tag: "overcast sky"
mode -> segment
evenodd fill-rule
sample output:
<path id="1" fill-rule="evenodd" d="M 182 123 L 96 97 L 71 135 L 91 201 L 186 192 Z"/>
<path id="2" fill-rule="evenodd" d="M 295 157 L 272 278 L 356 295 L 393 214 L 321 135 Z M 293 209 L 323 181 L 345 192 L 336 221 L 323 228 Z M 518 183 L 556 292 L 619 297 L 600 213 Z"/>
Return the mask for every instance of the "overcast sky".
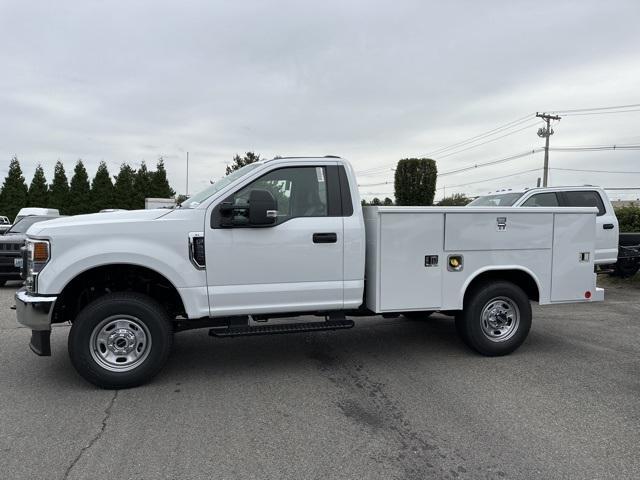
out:
<path id="1" fill-rule="evenodd" d="M 535 112 L 640 103 L 640 1 L 430 2 L 325 0 L 321 2 L 281 1 L 238 2 L 192 1 L 0 1 L 0 6 L 0 174 L 5 175 L 11 155 L 18 155 L 28 182 L 39 161 L 50 180 L 55 160 L 62 159 L 69 173 L 78 158 L 83 158 L 91 176 L 103 158 L 115 175 L 121 162 L 154 164 L 159 155 L 164 156 L 173 187 L 180 193 L 185 191 L 185 151 L 190 151 L 190 193 L 224 174 L 224 167 L 236 153 L 252 150 L 264 156 L 336 154 L 350 159 L 358 171 L 389 166 L 359 180 L 364 186 L 392 180 L 391 166 L 400 158 L 425 154 Z M 623 114 L 565 117 L 555 128 L 551 146 L 640 143 L 640 111 Z M 504 164 L 440 178 L 438 186 L 449 186 L 446 192 L 483 193 L 498 187 L 533 186 L 540 171 L 454 189 L 450 186 L 541 167 L 542 153 Z M 539 124 L 477 148 L 437 160 L 441 172 L 518 153 L 544 144 L 536 134 Z M 640 171 L 640 151 L 551 153 L 551 167 Z M 607 187 L 640 186 L 640 174 L 605 174 L 551 171 L 552 184 L 600 184 Z M 391 194 L 391 184 L 360 188 L 367 196 Z"/>

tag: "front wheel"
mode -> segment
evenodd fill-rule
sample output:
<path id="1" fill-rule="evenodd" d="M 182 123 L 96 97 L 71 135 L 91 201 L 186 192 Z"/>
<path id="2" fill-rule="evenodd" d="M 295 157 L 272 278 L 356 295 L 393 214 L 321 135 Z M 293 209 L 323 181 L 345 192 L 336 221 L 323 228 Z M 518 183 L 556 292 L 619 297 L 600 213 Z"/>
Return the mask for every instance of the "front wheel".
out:
<path id="1" fill-rule="evenodd" d="M 172 329 L 166 312 L 156 301 L 146 295 L 130 292 L 117 292 L 102 297 L 89 304 L 79 313 L 72 326 L 68 339 L 68 350 L 72 364 L 83 378 L 99 387 L 114 389 L 135 387 L 149 380 L 159 372 L 168 358 L 172 343 Z"/>
<path id="2" fill-rule="evenodd" d="M 469 297 L 466 301 L 464 311 L 456 316 L 456 327 L 460 336 L 469 347 L 486 356 L 496 356 L 509 354 L 519 347 L 525 340 L 530 329 L 532 316 L 530 302 L 526 294 L 517 286 L 509 282 L 495 282 L 480 287 L 470 292 Z"/>

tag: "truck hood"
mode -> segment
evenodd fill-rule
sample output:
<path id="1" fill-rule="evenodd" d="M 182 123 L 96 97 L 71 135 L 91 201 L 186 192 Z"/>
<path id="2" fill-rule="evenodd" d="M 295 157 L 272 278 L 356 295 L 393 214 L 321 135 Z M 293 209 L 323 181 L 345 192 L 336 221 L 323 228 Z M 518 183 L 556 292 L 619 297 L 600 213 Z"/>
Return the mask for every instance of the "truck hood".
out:
<path id="1" fill-rule="evenodd" d="M 140 210 L 100 213 L 80 215 L 59 218 L 36 223 L 28 229 L 27 235 L 34 236 L 46 235 L 50 232 L 56 230 L 60 231 L 68 228 L 89 227 L 108 224 L 119 224 L 143 222 L 157 219 L 171 213 L 172 209 L 150 209 L 148 210 Z"/>

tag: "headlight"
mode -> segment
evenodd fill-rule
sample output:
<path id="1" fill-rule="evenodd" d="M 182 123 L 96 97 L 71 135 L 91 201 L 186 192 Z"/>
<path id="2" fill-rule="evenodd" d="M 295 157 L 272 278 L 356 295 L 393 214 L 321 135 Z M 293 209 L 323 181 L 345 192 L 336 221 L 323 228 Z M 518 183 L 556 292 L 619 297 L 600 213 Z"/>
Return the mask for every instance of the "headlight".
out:
<path id="1" fill-rule="evenodd" d="M 49 241 L 43 240 L 29 240 L 26 241 L 26 266 L 25 264 L 26 274 L 25 285 L 29 291 L 37 292 L 37 276 L 39 273 L 49 261 L 51 252 Z"/>

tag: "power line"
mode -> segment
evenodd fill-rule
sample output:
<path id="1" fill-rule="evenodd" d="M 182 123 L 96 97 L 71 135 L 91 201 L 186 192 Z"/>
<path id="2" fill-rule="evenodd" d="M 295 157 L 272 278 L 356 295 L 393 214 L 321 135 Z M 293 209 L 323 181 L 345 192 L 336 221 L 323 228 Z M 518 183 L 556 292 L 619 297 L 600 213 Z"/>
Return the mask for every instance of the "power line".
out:
<path id="1" fill-rule="evenodd" d="M 393 183 L 394 182 L 388 181 L 384 182 L 375 183 L 367 184 L 358 184 L 358 187 L 368 187 L 385 185 Z"/>
<path id="2" fill-rule="evenodd" d="M 535 149 L 517 154 L 490 161 L 479 163 L 456 169 L 439 173 L 437 177 L 443 177 L 484 167 L 508 162 L 536 154 L 544 150 L 544 148 L 535 148 Z M 640 150 L 640 144 L 623 144 L 621 145 L 602 145 L 580 146 L 550 147 L 550 151 L 566 152 L 618 150 Z M 362 187 L 377 186 L 391 184 L 394 182 L 388 181 L 380 182 L 358 185 Z M 549 170 L 584 171 L 577 169 L 567 169 L 556 167 Z M 604 174 L 609 171 L 602 171 Z M 637 172 L 627 172 L 630 173 L 639 173 Z"/>
<path id="3" fill-rule="evenodd" d="M 483 142 L 478 144 L 472 145 L 463 149 L 448 153 L 444 155 L 435 157 L 437 161 L 447 157 L 452 156 L 465 151 L 493 142 L 521 131 L 532 127 L 538 124 L 538 121 L 527 125 L 523 127 L 513 131 L 492 139 Z"/>
<path id="4" fill-rule="evenodd" d="M 420 158 L 429 157 L 463 146 L 471 144 L 483 139 L 511 129 L 520 125 L 530 120 L 534 114 L 529 114 L 525 116 L 464 140 L 437 149 L 423 155 L 419 155 Z M 393 166 L 395 164 L 387 164 L 376 167 L 372 167 L 355 173 L 362 175 L 381 172 Z M 536 123 L 523 127 L 517 130 L 497 138 L 472 146 L 460 151 L 464 151 L 512 134 L 534 125 Z M 447 156 L 455 154 L 451 153 L 438 158 L 443 158 Z"/>
<path id="5" fill-rule="evenodd" d="M 512 174 L 495 177 L 490 178 L 482 180 L 455 185 L 446 185 L 438 188 L 435 190 L 441 190 L 449 188 L 456 188 L 475 184 L 488 182 L 490 181 L 502 179 L 516 176 L 541 170 L 543 169 L 539 167 L 537 168 L 531 169 L 517 172 Z"/>
<path id="6" fill-rule="evenodd" d="M 532 155 L 544 150 L 541 148 L 537 148 L 524 152 L 490 161 L 471 165 L 453 170 L 438 173 L 438 177 L 443 177 L 484 167 L 508 162 Z M 358 185 L 364 187 L 386 185 L 394 182 L 387 181 L 383 182 L 379 182 L 366 184 L 360 184 Z"/>
<path id="7" fill-rule="evenodd" d="M 621 144 L 615 143 L 617 144 L 608 144 L 586 145 L 563 145 L 553 148 L 574 149 L 582 149 L 587 148 L 591 149 L 593 148 L 616 149 L 622 149 L 622 147 L 640 147 L 640 144 L 634 143 Z"/>
<path id="8" fill-rule="evenodd" d="M 638 104 L 633 104 L 613 106 L 587 108 L 573 109 L 559 110 L 551 111 L 551 113 L 565 114 L 577 112 L 597 111 L 619 109 L 640 107 L 640 103 Z"/>
<path id="9" fill-rule="evenodd" d="M 591 112 L 573 113 L 563 114 L 563 116 L 576 116 L 593 115 L 597 115 L 616 114 L 621 113 L 636 112 L 640 111 L 640 109 L 629 109 L 627 110 L 621 110 L 607 111 Z"/>
<path id="10" fill-rule="evenodd" d="M 640 171 L 619 171 L 603 170 L 585 169 L 563 168 L 556 167 L 551 170 L 567 171 L 574 172 L 584 172 L 597 173 L 618 174 L 640 174 Z"/>
<path id="11" fill-rule="evenodd" d="M 480 163 L 450 171 L 444 172 L 438 174 L 439 177 L 446 176 L 467 171 L 479 168 L 486 166 L 494 165 L 511 161 L 528 156 L 541 152 L 544 149 L 540 148 L 536 148 L 529 151 L 524 152 L 510 156 L 491 161 Z"/>
<path id="12" fill-rule="evenodd" d="M 626 145 L 618 145 L 596 146 L 568 147 L 554 147 L 549 150 L 561 152 L 574 151 L 594 151 L 617 150 L 640 150 L 640 145 L 635 145 L 630 144 Z"/>
<path id="13" fill-rule="evenodd" d="M 529 114 L 525 116 L 513 121 L 498 127 L 492 129 L 485 132 L 469 138 L 465 140 L 443 147 L 439 148 L 428 153 L 422 156 L 428 156 L 435 155 L 444 151 L 448 150 L 479 140 L 488 136 L 491 136 L 504 130 L 512 128 L 521 124 L 527 121 L 534 116 L 533 114 Z"/>

